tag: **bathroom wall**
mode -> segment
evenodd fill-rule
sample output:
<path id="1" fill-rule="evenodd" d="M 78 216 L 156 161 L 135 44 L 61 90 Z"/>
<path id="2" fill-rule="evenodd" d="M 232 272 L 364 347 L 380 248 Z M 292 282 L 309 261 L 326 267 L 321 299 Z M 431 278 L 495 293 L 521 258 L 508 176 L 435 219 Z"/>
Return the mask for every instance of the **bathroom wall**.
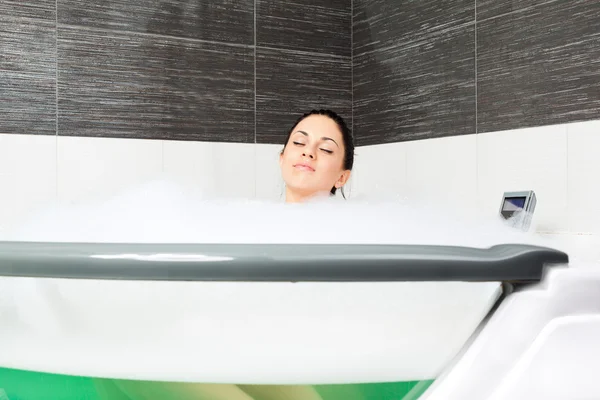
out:
<path id="1" fill-rule="evenodd" d="M 210 194 L 279 199 L 283 190 L 276 159 L 287 127 L 297 114 L 319 104 L 338 109 L 354 126 L 358 147 L 354 174 L 349 186 L 351 198 L 361 194 L 421 198 L 497 213 L 503 191 L 533 189 L 539 195 L 535 221 L 539 233 L 568 238 L 576 246 L 599 250 L 593 256 L 600 259 L 600 176 L 599 73 L 598 3 L 586 1 L 467 1 L 330 0 L 326 2 L 252 1 L 170 1 L 128 2 L 113 0 L 98 6 L 72 0 L 0 1 L 0 231 L 36 207 L 56 199 L 73 203 L 99 199 L 123 188 L 164 174 L 191 182 Z"/>
<path id="2" fill-rule="evenodd" d="M 353 0 L 353 89 L 355 133 L 359 145 L 367 145 L 488 132 L 600 119 L 600 32 L 600 3 L 596 1 L 576 0 L 572 1 L 454 0 L 401 1 L 397 0 Z"/>
<path id="3" fill-rule="evenodd" d="M 376 195 L 450 204 L 460 208 L 497 216 L 503 192 L 517 190 L 534 190 L 539 198 L 533 222 L 538 233 L 557 240 L 588 260 L 600 261 L 600 160 L 600 32 L 600 3 L 591 1 L 423 0 L 419 1 L 371 0 L 353 0 L 353 66 L 354 130 L 359 145 L 353 187 L 354 195 Z"/>
<path id="4" fill-rule="evenodd" d="M 72 203 L 99 199 L 126 187 L 163 174 L 192 183 L 211 195 L 277 197 L 275 174 L 277 155 L 288 129 L 299 114 L 314 107 L 333 107 L 351 122 L 351 0 L 336 0 L 292 2 L 280 0 L 172 0 L 87 2 L 80 0 L 0 0 L 0 209 L 0 229 L 37 206 L 56 199 Z"/>
<path id="5" fill-rule="evenodd" d="M 580 259 L 600 263 L 600 124 L 599 120 L 516 129 L 473 135 L 464 135 L 364 146 L 357 149 L 352 196 L 382 196 L 388 199 L 407 199 L 414 202 L 449 205 L 463 212 L 474 211 L 490 217 L 498 215 L 503 192 L 534 189 L 537 197 L 537 205 L 534 215 L 533 228 L 538 234 L 551 239 Z"/>

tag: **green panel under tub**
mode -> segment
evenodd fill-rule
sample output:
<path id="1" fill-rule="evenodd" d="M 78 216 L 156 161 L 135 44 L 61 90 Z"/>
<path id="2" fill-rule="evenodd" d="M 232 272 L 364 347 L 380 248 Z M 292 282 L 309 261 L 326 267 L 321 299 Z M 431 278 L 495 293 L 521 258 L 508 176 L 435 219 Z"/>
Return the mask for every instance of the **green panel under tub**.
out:
<path id="1" fill-rule="evenodd" d="M 419 398 L 433 381 L 422 381 L 358 384 L 318 385 L 240 385 L 160 382 L 91 378 L 41 373 L 10 369 L 0 369 L 0 400 L 141 400 L 150 399 L 173 400 L 349 400 L 414 400 Z"/>

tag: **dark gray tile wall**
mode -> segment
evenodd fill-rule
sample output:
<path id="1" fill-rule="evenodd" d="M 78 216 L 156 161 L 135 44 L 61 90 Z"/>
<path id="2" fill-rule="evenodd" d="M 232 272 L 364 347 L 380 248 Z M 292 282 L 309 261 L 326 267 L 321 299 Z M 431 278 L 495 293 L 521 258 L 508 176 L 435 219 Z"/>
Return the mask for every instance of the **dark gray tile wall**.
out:
<path id="1" fill-rule="evenodd" d="M 551 3 L 565 0 L 477 0 L 477 18 L 480 22 L 485 19 L 517 11 L 521 11 L 530 8 L 546 3 Z"/>
<path id="2" fill-rule="evenodd" d="M 353 97 L 355 134 L 358 145 L 366 145 L 471 133 L 475 132 L 475 45 L 474 2 L 459 0 L 450 1 L 430 0 L 411 1 L 405 0 L 354 0 L 354 62 Z"/>
<path id="3" fill-rule="evenodd" d="M 254 0 L 126 0 L 91 1 L 79 0 L 58 0 L 58 22 L 62 24 L 121 31 L 128 31 L 214 41 L 250 45 L 254 45 Z"/>
<path id="4" fill-rule="evenodd" d="M 297 117 L 314 108 L 330 108 L 339 113 L 351 127 L 352 109 L 351 0 L 291 0 L 257 0 L 256 109 L 256 143 L 282 143 Z"/>
<path id="5" fill-rule="evenodd" d="M 0 0 L 0 133 L 56 134 L 56 23 L 55 0 L 49 1 L 36 0 L 28 1 L 10 1 Z"/>
<path id="6" fill-rule="evenodd" d="M 584 0 L 563 1 L 557 0 L 430 0 L 292 0 L 171 0 L 86 2 L 82 0 L 0 0 L 0 133 L 128 137 L 162 139 L 281 143 L 296 117 L 312 108 L 327 107 L 338 111 L 353 126 L 358 145 L 467 134 L 600 118 L 600 2 Z"/>
<path id="7" fill-rule="evenodd" d="M 200 140 L 230 142 L 254 142 L 254 50 L 247 46 L 225 46 L 210 42 L 192 41 L 175 38 L 124 33 L 117 35 L 68 27 L 59 27 L 59 135 L 105 136 L 107 131 L 114 137 L 149 138 L 167 138 L 177 140 Z"/>
<path id="8" fill-rule="evenodd" d="M 478 132 L 485 132 L 593 119 L 600 119 L 600 2 L 584 0 L 547 2 L 511 13 L 495 16 L 496 8 L 478 7 L 478 12 L 492 17 L 477 22 L 478 33 Z"/>
<path id="9" fill-rule="evenodd" d="M 452 29 L 463 24 L 473 23 L 475 6 L 473 0 L 354 0 L 353 5 L 354 12 L 353 31 L 353 48 L 354 54 L 359 54 L 402 44 L 408 46 L 416 40 L 423 40 L 445 29 Z"/>
<path id="10" fill-rule="evenodd" d="M 595 119 L 600 118 L 600 2 L 584 0 L 477 0 L 475 10 L 475 2 L 423 0 L 419 1 L 381 0 L 354 0 L 353 29 L 353 80 L 354 132 L 359 145 L 374 144 L 520 128 Z"/>
<path id="11" fill-rule="evenodd" d="M 351 19 L 351 0 L 303 0 L 299 1 L 265 0 L 257 0 L 257 45 L 292 50 L 301 50 L 350 57 L 351 53 L 350 41 L 352 28 Z"/>
<path id="12" fill-rule="evenodd" d="M 300 115 L 314 108 L 332 108 L 345 118 L 349 126 L 351 126 L 352 103 L 351 66 L 349 57 L 335 57 L 329 55 L 258 47 L 257 52 L 257 99 L 257 143 L 283 143 L 289 130 Z"/>
<path id="13" fill-rule="evenodd" d="M 249 0 L 112 0 L 101 2 L 78 0 L 50 0 L 12 1 L 0 0 L 0 84 L 3 89 L 0 95 L 0 133 L 30 133 L 67 135 L 234 142 L 282 143 L 288 128 L 299 115 L 315 107 L 331 107 L 351 120 L 351 0 L 337 0 L 300 2 Z"/>
<path id="14" fill-rule="evenodd" d="M 475 129 L 474 25 L 470 24 L 459 28 L 445 31 L 431 38 L 410 42 L 410 46 L 393 46 L 386 49 L 363 53 L 354 56 L 354 121 L 356 128 L 356 140 L 358 145 L 375 144 L 437 137 L 446 135 L 450 132 L 455 135 L 474 133 Z"/>

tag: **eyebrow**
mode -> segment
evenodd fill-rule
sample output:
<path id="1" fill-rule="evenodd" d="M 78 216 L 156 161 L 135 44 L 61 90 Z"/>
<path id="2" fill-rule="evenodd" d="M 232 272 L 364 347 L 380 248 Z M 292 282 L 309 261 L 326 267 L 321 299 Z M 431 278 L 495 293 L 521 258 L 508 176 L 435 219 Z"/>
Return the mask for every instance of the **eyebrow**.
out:
<path id="1" fill-rule="evenodd" d="M 329 137 L 321 137 L 322 140 L 328 140 L 333 142 L 339 147 L 338 143 L 333 139 Z M 299 130 L 295 133 L 301 133 L 306 136 L 308 137 L 309 135 L 305 131 Z"/>

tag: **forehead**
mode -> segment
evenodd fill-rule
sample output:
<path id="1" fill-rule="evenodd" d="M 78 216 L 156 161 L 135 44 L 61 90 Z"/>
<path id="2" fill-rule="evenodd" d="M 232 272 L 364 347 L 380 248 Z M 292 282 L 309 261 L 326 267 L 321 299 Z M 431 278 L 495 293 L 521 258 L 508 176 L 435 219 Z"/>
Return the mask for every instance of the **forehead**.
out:
<path id="1" fill-rule="evenodd" d="M 304 131 L 311 137 L 317 138 L 326 137 L 332 138 L 341 144 L 342 139 L 342 135 L 337 123 L 327 116 L 317 115 L 311 115 L 300 122 L 295 128 L 293 132 Z"/>

